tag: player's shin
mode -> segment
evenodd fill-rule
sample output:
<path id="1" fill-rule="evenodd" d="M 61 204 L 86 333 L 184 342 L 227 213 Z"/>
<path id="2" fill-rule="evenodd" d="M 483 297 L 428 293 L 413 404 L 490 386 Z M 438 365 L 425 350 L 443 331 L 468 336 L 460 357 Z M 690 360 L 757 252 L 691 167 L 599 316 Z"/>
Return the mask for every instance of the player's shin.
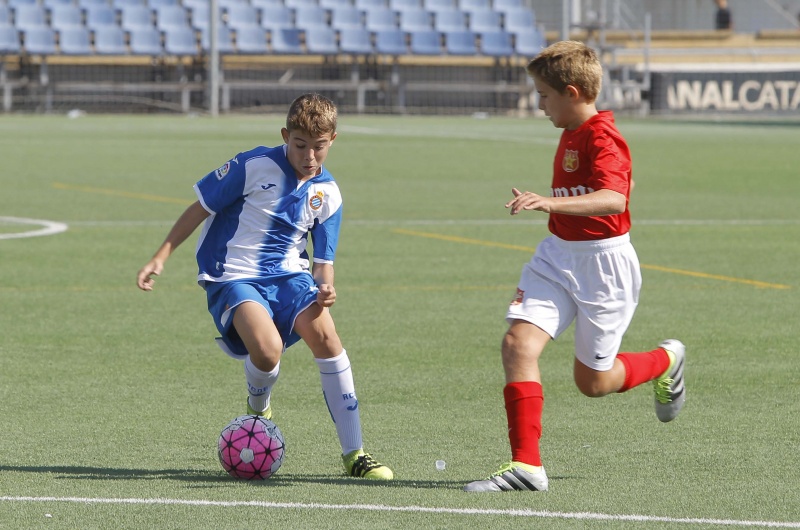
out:
<path id="1" fill-rule="evenodd" d="M 248 356 L 244 363 L 244 367 L 248 390 L 248 404 L 251 409 L 257 413 L 260 413 L 267 410 L 270 404 L 271 390 L 278 378 L 280 367 L 280 361 L 271 372 L 265 372 L 261 370 L 254 365 Z"/>
<path id="2" fill-rule="evenodd" d="M 344 349 L 341 354 L 329 359 L 315 359 L 319 367 L 323 393 L 330 413 L 336 427 L 343 454 L 348 454 L 354 450 L 361 449 L 363 445 L 358 402 L 355 391 L 353 377 L 349 359 Z"/>

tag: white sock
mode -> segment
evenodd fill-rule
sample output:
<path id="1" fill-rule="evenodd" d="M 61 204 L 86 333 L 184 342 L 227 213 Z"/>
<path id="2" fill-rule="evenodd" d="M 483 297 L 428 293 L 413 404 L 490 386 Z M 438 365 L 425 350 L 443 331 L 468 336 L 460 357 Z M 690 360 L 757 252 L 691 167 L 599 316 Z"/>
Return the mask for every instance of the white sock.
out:
<path id="1" fill-rule="evenodd" d="M 251 408 L 256 411 L 265 411 L 270 403 L 271 390 L 278 378 L 280 367 L 280 361 L 271 372 L 264 372 L 256 367 L 248 356 L 245 360 L 244 365 L 244 369 L 249 393 L 248 402 Z"/>
<path id="2" fill-rule="evenodd" d="M 350 362 L 345 349 L 336 357 L 328 359 L 315 359 L 319 368 L 324 397 L 332 418 L 335 424 L 343 455 L 362 448 L 363 444 L 358 403 L 355 392 L 354 383 Z"/>

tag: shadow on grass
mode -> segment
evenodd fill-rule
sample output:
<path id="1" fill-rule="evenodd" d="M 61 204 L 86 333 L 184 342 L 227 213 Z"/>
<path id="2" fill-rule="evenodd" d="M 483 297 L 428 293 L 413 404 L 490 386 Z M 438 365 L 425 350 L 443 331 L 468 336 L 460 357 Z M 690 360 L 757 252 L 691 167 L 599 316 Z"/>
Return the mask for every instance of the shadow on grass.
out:
<path id="1" fill-rule="evenodd" d="M 83 466 L 16 466 L 0 465 L 0 472 L 9 472 L 51 474 L 63 478 L 86 480 L 174 480 L 195 483 L 237 483 L 242 481 L 231 477 L 222 471 L 214 471 L 190 469 L 144 469 L 110 468 Z M 283 474 L 278 473 L 268 480 L 249 482 L 253 485 L 262 487 L 283 487 L 310 484 L 345 486 L 377 486 L 399 488 L 440 489 L 463 488 L 463 482 L 443 480 L 411 480 L 373 481 L 343 476 Z"/>

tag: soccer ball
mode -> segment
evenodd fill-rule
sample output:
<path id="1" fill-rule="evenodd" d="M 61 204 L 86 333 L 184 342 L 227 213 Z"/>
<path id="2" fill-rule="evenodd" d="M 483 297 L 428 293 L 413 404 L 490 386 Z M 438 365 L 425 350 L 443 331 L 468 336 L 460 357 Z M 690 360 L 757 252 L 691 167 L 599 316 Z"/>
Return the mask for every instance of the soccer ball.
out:
<path id="1" fill-rule="evenodd" d="M 248 480 L 265 480 L 274 474 L 281 466 L 285 452 L 285 445 L 283 436 L 279 428 L 272 421 L 256 415 L 243 415 L 234 419 L 221 431 L 218 441 L 218 454 L 221 465 L 232 477 Z"/>

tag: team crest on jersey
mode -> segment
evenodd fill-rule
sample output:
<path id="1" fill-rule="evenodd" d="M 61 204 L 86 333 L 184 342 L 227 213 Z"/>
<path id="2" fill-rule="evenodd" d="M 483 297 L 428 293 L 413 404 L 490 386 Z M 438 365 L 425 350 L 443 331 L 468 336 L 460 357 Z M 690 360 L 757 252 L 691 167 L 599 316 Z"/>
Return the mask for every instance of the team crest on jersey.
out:
<path id="1" fill-rule="evenodd" d="M 566 150 L 562 162 L 562 168 L 567 172 L 573 172 L 577 170 L 579 165 L 578 150 Z"/>
<path id="2" fill-rule="evenodd" d="M 524 294 L 525 294 L 524 290 L 517 288 L 516 290 L 516 294 L 514 298 L 511 302 L 511 305 L 521 305 L 524 298 Z"/>
<path id="3" fill-rule="evenodd" d="M 309 205 L 312 210 L 318 210 L 322 207 L 324 195 L 322 191 L 318 191 L 316 194 L 311 196 L 309 200 Z"/>
<path id="4" fill-rule="evenodd" d="M 217 169 L 215 173 L 218 180 L 222 180 L 228 173 L 230 169 L 231 164 L 230 161 L 226 162 L 223 166 L 218 169 Z"/>

